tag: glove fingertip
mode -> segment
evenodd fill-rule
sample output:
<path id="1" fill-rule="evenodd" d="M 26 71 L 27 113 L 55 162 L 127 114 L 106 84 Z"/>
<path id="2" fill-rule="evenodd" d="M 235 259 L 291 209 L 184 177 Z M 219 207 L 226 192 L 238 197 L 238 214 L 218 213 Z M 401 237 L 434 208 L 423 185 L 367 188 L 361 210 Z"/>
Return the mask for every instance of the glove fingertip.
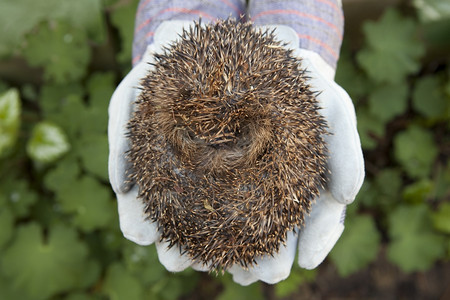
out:
<path id="1" fill-rule="evenodd" d="M 116 193 L 117 197 L 119 217 L 120 228 L 124 236 L 128 239 L 140 245 L 148 245 L 154 243 L 157 239 L 159 235 L 156 224 L 148 220 L 144 212 L 144 204 L 138 197 L 138 189 L 135 185 L 128 193 Z"/>
<path id="2" fill-rule="evenodd" d="M 193 263 L 191 266 L 194 270 L 202 272 L 206 272 L 210 270 L 211 269 L 209 265 L 207 264 L 200 263 L 196 262 L 197 263 Z"/>
<path id="3" fill-rule="evenodd" d="M 315 269 L 317 267 L 323 262 L 340 237 L 344 229 L 344 225 L 340 225 L 342 226 L 338 226 L 329 238 L 328 243 L 324 244 L 322 249 L 318 251 L 316 250 L 312 252 L 307 251 L 299 249 L 299 253 L 302 252 L 302 255 L 299 254 L 298 264 L 302 268 L 309 270 Z"/>
<path id="4" fill-rule="evenodd" d="M 244 270 L 241 266 L 237 265 L 233 265 L 228 271 L 233 277 L 233 281 L 241 285 L 242 286 L 247 286 L 259 280 L 247 270 Z"/>
<path id="5" fill-rule="evenodd" d="M 137 244 L 142 246 L 146 246 L 150 245 L 154 243 L 154 239 L 149 238 L 144 236 L 145 235 L 135 235 L 122 230 L 123 234 L 124 237 L 129 240 Z"/>
<path id="6" fill-rule="evenodd" d="M 307 269 L 314 269 L 323 261 L 339 239 L 344 229 L 344 223 L 346 206 L 340 203 L 334 199 L 331 193 L 324 191 L 313 205 L 311 213 L 305 220 L 305 226 L 301 229 L 298 247 L 298 263 L 300 267 Z"/>
<path id="7" fill-rule="evenodd" d="M 156 247 L 159 259 L 162 265 L 170 272 L 180 272 L 191 266 L 192 262 L 187 255 L 181 255 L 180 249 L 176 245 L 172 247 L 169 247 L 169 242 L 156 242 Z"/>
<path id="8" fill-rule="evenodd" d="M 254 267 L 249 270 L 253 275 L 260 280 L 269 284 L 274 284 L 286 279 L 289 276 L 295 257 L 298 240 L 298 235 L 292 231 L 287 234 L 286 244 L 280 246 L 279 252 L 274 254 L 273 256 L 266 256 L 256 259 L 257 263 Z"/>
<path id="9" fill-rule="evenodd" d="M 332 101 L 328 101 L 324 110 L 327 114 L 327 119 L 331 134 L 325 138 L 330 151 L 329 166 L 331 172 L 329 189 L 337 201 L 343 204 L 348 204 L 352 203 L 362 185 L 365 174 L 364 160 L 359 137 L 356 125 L 356 118 L 354 108 L 351 100 L 348 94 L 339 86 L 333 82 L 330 87 L 335 91 L 331 94 L 325 95 L 324 101 L 331 100 L 333 94 L 336 98 Z"/>

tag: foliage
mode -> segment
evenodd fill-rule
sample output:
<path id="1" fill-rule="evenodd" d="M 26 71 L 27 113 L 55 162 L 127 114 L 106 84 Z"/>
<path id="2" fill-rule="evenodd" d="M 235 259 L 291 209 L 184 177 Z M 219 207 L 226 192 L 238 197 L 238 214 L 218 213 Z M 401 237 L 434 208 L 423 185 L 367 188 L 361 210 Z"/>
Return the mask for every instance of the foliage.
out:
<path id="1" fill-rule="evenodd" d="M 310 270 L 302 269 L 295 263 L 293 267 L 289 276 L 286 280 L 282 281 L 275 286 L 275 293 L 279 298 L 288 296 L 297 290 L 301 284 L 309 282 L 313 282 L 316 277 L 317 273 L 317 269 Z"/>
<path id="2" fill-rule="evenodd" d="M 422 177 L 427 177 L 429 176 L 438 151 L 434 141 L 432 133 L 423 128 L 414 126 L 410 126 L 410 127 L 396 136 L 394 140 L 394 153 L 397 160 L 402 166 L 408 175 L 415 178 Z"/>
<path id="3" fill-rule="evenodd" d="M 436 0 L 413 0 L 414 5 L 417 7 L 419 16 L 422 21 L 427 22 L 431 22 L 436 21 L 442 19 L 446 19 L 450 18 L 450 2 L 446 1 Z"/>
<path id="4" fill-rule="evenodd" d="M 420 67 L 419 59 L 424 53 L 424 47 L 414 36 L 416 28 L 415 23 L 412 19 L 401 16 L 398 11 L 391 9 L 386 11 L 381 20 L 376 23 L 370 22 L 366 22 L 363 27 L 366 39 L 367 46 L 360 51 L 357 56 L 359 62 L 361 66 L 375 82 L 380 82 L 399 83 L 404 79 L 405 75 L 414 73 L 418 71 Z"/>
<path id="5" fill-rule="evenodd" d="M 433 231 L 431 225 L 429 212 L 425 205 L 419 205 L 417 206 L 399 206 L 389 217 L 389 234 L 392 240 L 388 249 L 388 258 L 395 263 L 399 265 L 400 268 L 406 272 L 421 270 L 422 271 L 427 270 L 438 259 L 443 257 L 445 253 L 445 248 L 444 237 Z"/>
<path id="6" fill-rule="evenodd" d="M 335 264 L 340 275 L 345 276 L 350 274 L 366 266 L 367 264 L 375 259 L 378 253 L 380 236 L 371 217 L 364 215 L 359 215 L 357 216 L 349 217 L 346 222 L 346 229 L 338 242 L 335 246 L 330 254 L 330 258 Z"/>
<path id="7" fill-rule="evenodd" d="M 32 132 L 30 140 L 28 141 L 27 148 L 28 155 L 35 161 L 45 163 L 50 163 L 54 161 L 66 153 L 70 148 L 67 138 L 61 128 L 56 125 L 52 124 L 48 122 L 41 122 L 36 124 Z"/>
<path id="8" fill-rule="evenodd" d="M 254 300 L 263 299 L 262 292 L 259 283 L 254 283 L 247 287 L 237 285 L 231 280 L 230 276 L 227 276 L 222 279 L 224 287 L 223 293 L 217 297 L 217 300 Z"/>
<path id="9" fill-rule="evenodd" d="M 200 274 L 190 269 L 172 275 L 160 264 L 154 246 L 144 247 L 128 242 L 120 232 L 114 196 L 108 183 L 107 162 L 108 151 L 107 134 L 108 102 L 117 84 L 129 70 L 135 13 L 138 0 L 96 0 L 64 1 L 2 0 L 0 13 L 0 64 L 11 59 L 24 61 L 33 72 L 39 72 L 40 78 L 31 80 L 24 72 L 22 81 L 0 79 L 0 299 L 177 299 L 195 294 L 202 283 Z M 414 9 L 388 8 L 378 20 L 365 22 L 362 29 L 364 43 L 352 47 L 347 40 L 338 67 L 336 79 L 353 98 L 358 118 L 358 127 L 366 160 L 366 180 L 354 204 L 349 207 L 345 231 L 330 255 L 329 263 L 333 264 L 341 276 L 346 276 L 369 266 L 379 254 L 381 245 L 386 248 L 389 261 L 405 272 L 425 271 L 440 261 L 450 258 L 450 168 L 449 155 L 450 137 L 450 64 L 448 50 L 435 50 L 450 30 L 448 3 L 437 0 L 415 0 Z M 217 299 L 262 299 L 264 295 L 260 282 L 244 288 L 233 283 L 230 275 L 207 278 L 219 287 Z M 314 281 L 320 270 L 307 271 L 294 266 L 289 278 L 273 287 L 276 298 L 288 297 L 303 283 Z"/>
<path id="10" fill-rule="evenodd" d="M 20 124 L 21 105 L 19 97 L 18 91 L 14 89 L 11 89 L 0 96 L 0 157 L 5 155 L 10 149 L 14 144 L 17 138 Z"/>
<path id="11" fill-rule="evenodd" d="M 13 288 L 25 291 L 27 295 L 34 299 L 45 299 L 54 294 L 60 292 L 70 289 L 83 288 L 88 287 L 96 281 L 99 274 L 99 267 L 97 263 L 87 258 L 88 252 L 86 245 L 79 241 L 77 234 L 74 228 L 69 228 L 63 225 L 58 225 L 50 229 L 45 240 L 43 238 L 43 232 L 39 225 L 35 223 L 31 223 L 18 227 L 16 236 L 10 247 L 5 251 L 1 261 L 2 268 L 6 277 L 10 278 Z"/>
<path id="12" fill-rule="evenodd" d="M 346 230 L 329 257 L 335 263 L 339 273 L 344 276 L 359 270 L 375 259 L 380 235 L 388 239 L 387 250 L 388 259 L 406 273 L 429 270 L 436 262 L 447 257 L 449 239 L 447 221 L 450 217 L 448 207 L 450 179 L 446 174 L 449 167 L 446 149 L 449 145 L 450 97 L 446 90 L 450 81 L 448 56 L 435 59 L 434 64 L 439 64 L 437 71 L 429 71 L 421 58 L 433 49 L 433 45 L 424 43 L 432 38 L 418 34 L 430 34 L 428 27 L 433 15 L 432 8 L 447 6 L 439 1 L 414 1 L 423 23 L 418 22 L 414 17 L 403 14 L 399 10 L 389 9 L 376 21 L 366 21 L 363 27 L 365 43 L 356 53 L 356 60 L 351 68 L 344 59 L 344 69 L 338 68 L 337 80 L 346 88 L 353 90 L 352 83 L 347 76 L 338 73 L 351 69 L 351 74 L 359 74 L 358 82 L 369 82 L 354 95 L 362 146 L 369 166 L 365 182 L 357 198 L 359 202 L 359 211 L 370 211 L 375 218 L 360 214 L 348 216 Z M 443 9 L 437 17 L 441 23 L 446 17 Z M 449 18 L 443 25 L 450 29 Z M 343 57 L 352 57 L 347 52 Z M 357 219 L 361 224 L 355 225 Z M 440 204 L 436 210 L 436 203 Z"/>
<path id="13" fill-rule="evenodd" d="M 79 80 L 85 75 L 87 65 L 90 59 L 90 50 L 86 40 L 86 36 L 85 32 L 80 30 L 71 33 L 71 26 L 62 21 L 54 21 L 42 24 L 34 31 L 27 38 L 27 47 L 22 51 L 25 57 L 31 66 L 39 67 L 43 67 L 45 71 L 44 73 L 46 80 L 60 83 Z M 46 44 L 41 42 L 46 40 Z"/>

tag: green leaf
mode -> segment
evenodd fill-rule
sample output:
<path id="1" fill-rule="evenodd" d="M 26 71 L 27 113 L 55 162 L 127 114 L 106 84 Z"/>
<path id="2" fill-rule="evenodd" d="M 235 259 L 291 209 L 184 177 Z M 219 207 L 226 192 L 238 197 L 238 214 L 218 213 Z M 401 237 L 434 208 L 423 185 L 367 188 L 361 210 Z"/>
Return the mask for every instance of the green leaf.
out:
<path id="1" fill-rule="evenodd" d="M 98 43 L 102 43 L 105 39 L 107 34 L 105 24 L 102 0 L 87 0 L 67 1 L 53 0 L 48 2 L 53 2 L 52 8 L 55 8 L 51 15 L 52 19 L 66 20 L 71 26 L 86 32 L 89 37 L 93 39 Z"/>
<path id="2" fill-rule="evenodd" d="M 108 295 L 109 299 L 114 300 L 139 300 L 144 299 L 144 292 L 143 288 L 138 279 L 128 273 L 126 269 L 120 264 L 116 263 L 116 264 L 111 265 L 108 269 L 103 287 L 102 288 L 104 292 Z"/>
<path id="3" fill-rule="evenodd" d="M 175 300 L 180 299 L 184 295 L 189 294 L 195 287 L 197 280 L 198 273 L 189 268 L 178 274 L 173 274 L 166 277 L 153 286 L 150 290 L 154 292 L 158 290 L 160 292 L 154 293 L 162 299 L 167 300 Z"/>
<path id="4" fill-rule="evenodd" d="M 316 277 L 317 273 L 317 269 L 309 270 L 301 269 L 295 266 L 294 266 L 292 271 L 287 279 L 280 282 L 275 285 L 275 293 L 277 297 L 281 298 L 290 296 L 294 292 L 298 291 L 299 287 L 300 286 L 305 283 L 314 281 Z"/>
<path id="5" fill-rule="evenodd" d="M 24 217 L 28 215 L 30 208 L 33 204 L 37 202 L 38 196 L 34 190 L 30 189 L 29 184 L 26 180 L 12 177 L 4 179 L 0 188 L 2 192 L 0 196 L 0 203 L 4 203 L 4 205 L 9 207 L 15 216 L 20 217 Z"/>
<path id="6" fill-rule="evenodd" d="M 384 85 L 377 88 L 374 92 L 370 94 L 369 99 L 369 107 L 371 114 L 375 116 L 380 120 L 384 122 L 390 121 L 392 119 L 396 116 L 404 113 L 407 107 L 407 100 L 408 88 L 407 83 L 403 82 L 396 85 Z"/>
<path id="7" fill-rule="evenodd" d="M 0 299 L 6 299 L 6 300 L 10 299 L 31 300 L 36 300 L 27 294 L 27 293 L 24 289 L 16 288 L 13 285 L 11 281 L 7 278 L 0 272 Z"/>
<path id="8" fill-rule="evenodd" d="M 27 40 L 28 44 L 24 51 L 24 56 L 31 65 L 37 67 L 44 67 L 46 79 L 58 83 L 66 83 L 72 81 L 81 79 L 85 74 L 90 58 L 90 50 L 86 35 L 84 31 L 76 29 L 62 22 L 51 22 L 40 25 L 36 32 L 28 36 Z"/>
<path id="9" fill-rule="evenodd" d="M 357 112 L 358 120 L 357 126 L 361 141 L 362 147 L 365 149 L 374 149 L 377 145 L 377 139 L 381 139 L 384 134 L 384 123 L 376 117 L 371 114 L 368 110 L 364 108 L 360 108 Z"/>
<path id="10" fill-rule="evenodd" d="M 8 90 L 8 86 L 5 82 L 0 79 L 0 93 L 2 94 Z"/>
<path id="11" fill-rule="evenodd" d="M 446 166 L 440 165 L 438 165 L 437 175 L 436 176 L 435 183 L 436 187 L 435 191 L 437 199 L 438 198 L 445 199 L 445 197 L 450 197 L 450 188 L 449 190 L 450 182 L 450 161 L 448 161 Z"/>
<path id="12" fill-rule="evenodd" d="M 1 95 L 0 96 L 0 158 L 9 152 L 9 151 L 14 145 L 17 139 L 20 125 L 21 105 L 18 91 L 15 89 L 11 89 Z"/>
<path id="13" fill-rule="evenodd" d="M 360 97 L 364 96 L 368 89 L 369 84 L 364 74 L 359 70 L 357 70 L 355 65 L 352 61 L 350 57 L 350 53 L 345 52 L 341 54 L 336 71 L 335 81 L 345 89 L 352 99 L 355 104 Z"/>
<path id="14" fill-rule="evenodd" d="M 11 50 L 15 48 L 19 45 L 25 34 L 29 31 L 45 17 L 45 12 L 43 12 L 42 6 L 47 4 L 51 1 L 34 1 L 30 0 L 26 1 L 8 0 L 3 0 L 1 9 L 0 10 L 0 57 L 11 53 Z M 30 11 L 34 12 L 32 14 L 28 13 Z M 51 9 L 51 5 L 48 10 L 49 12 Z"/>
<path id="15" fill-rule="evenodd" d="M 380 193 L 384 195 L 389 196 L 393 199 L 398 197 L 403 184 L 400 172 L 395 169 L 385 169 L 380 171 L 377 175 L 375 179 L 375 183 L 378 188 Z"/>
<path id="16" fill-rule="evenodd" d="M 48 20 L 63 19 L 71 25 L 87 33 L 92 38 L 100 43 L 105 37 L 104 22 L 103 18 L 101 0 L 85 0 L 71 1 L 49 0 L 44 1 L 26 0 L 2 0 L 0 12 L 0 57 L 10 54 L 23 42 L 25 34 L 29 32 L 36 26 L 43 21 Z"/>
<path id="17" fill-rule="evenodd" d="M 129 64 L 131 60 L 132 46 L 133 39 L 134 35 L 134 26 L 136 14 L 137 6 L 139 1 L 135 0 L 131 0 L 133 1 L 128 1 L 126 5 L 117 7 L 117 9 L 112 12 L 111 19 L 112 23 L 119 31 L 121 38 L 121 51 L 117 58 L 119 62 Z"/>
<path id="18" fill-rule="evenodd" d="M 378 189 L 376 185 L 369 179 L 365 179 L 361 188 L 356 197 L 356 201 L 362 204 L 367 207 L 376 207 L 378 203 Z"/>
<path id="19" fill-rule="evenodd" d="M 377 175 L 375 179 L 375 190 L 373 191 L 374 195 L 374 208 L 380 210 L 384 212 L 389 211 L 393 207 L 400 202 L 401 198 L 401 193 L 400 193 L 403 183 L 402 179 L 402 175 L 400 171 L 396 169 L 385 169 L 380 171 Z"/>
<path id="20" fill-rule="evenodd" d="M 50 170 L 46 175 L 44 179 L 45 186 L 50 190 L 57 193 L 66 189 L 72 185 L 76 181 L 79 176 L 80 172 L 80 168 L 78 162 L 72 157 L 66 157 L 58 163 L 56 167 Z"/>
<path id="21" fill-rule="evenodd" d="M 433 119 L 441 119 L 447 117 L 447 110 L 449 106 L 449 102 L 446 98 L 443 92 L 441 83 L 439 79 L 435 74 L 430 76 L 420 78 L 415 86 L 413 94 L 413 105 L 414 109 L 426 117 Z"/>
<path id="22" fill-rule="evenodd" d="M 365 70 L 369 77 L 378 82 L 401 83 L 407 75 L 412 74 L 418 71 L 420 67 L 419 59 L 421 58 L 425 51 L 424 45 L 415 38 L 416 25 L 411 18 L 402 17 L 399 12 L 393 9 L 388 9 L 383 15 L 381 19 L 377 22 L 368 21 L 364 23 L 363 30 L 366 38 L 367 46 L 357 54 L 357 59 L 362 68 Z"/>
<path id="23" fill-rule="evenodd" d="M 97 265 L 87 261 L 87 248 L 79 240 L 74 230 L 60 225 L 54 227 L 49 230 L 48 235 L 44 238 L 41 228 L 34 223 L 19 227 L 16 237 L 11 247 L 7 248 L 2 257 L 1 261 L 3 270 L 6 276 L 12 280 L 14 287 L 24 289 L 34 299 L 46 299 L 53 295 L 73 288 L 84 287 L 88 284 L 92 283 L 92 274 L 95 277 L 99 275 L 99 270 Z M 87 277 L 90 282 L 86 282 Z"/>
<path id="24" fill-rule="evenodd" d="M 370 208 L 372 212 L 379 213 L 383 216 L 392 210 L 397 205 L 401 202 L 401 191 L 403 183 L 401 171 L 394 169 L 390 169 L 386 168 L 377 173 L 373 181 L 366 179 L 363 184 L 362 188 L 358 194 L 356 203 L 360 202 L 365 208 Z M 384 225 L 384 219 L 379 219 L 378 222 Z"/>
<path id="25" fill-rule="evenodd" d="M 87 87 L 89 95 L 89 105 L 88 109 L 84 115 L 86 121 L 82 123 L 82 131 L 87 134 L 98 133 L 105 134 L 107 131 L 108 119 L 108 115 L 107 113 L 110 99 L 116 87 L 115 85 L 114 74 L 110 73 L 96 73 L 91 76 Z"/>
<path id="26" fill-rule="evenodd" d="M 7 207 L 1 207 L 0 210 L 0 250 L 2 249 L 5 244 L 9 241 L 12 236 L 14 227 L 14 218 L 9 208 Z"/>
<path id="27" fill-rule="evenodd" d="M 82 100 L 80 96 L 72 94 L 67 96 L 66 99 L 62 102 L 58 113 L 54 113 L 48 116 L 48 120 L 60 125 L 70 138 L 72 142 L 76 142 L 79 138 L 79 134 L 83 126 L 89 126 L 84 123 L 88 123 L 84 119 L 87 113 L 87 109 Z"/>
<path id="28" fill-rule="evenodd" d="M 22 96 L 24 99 L 28 99 L 32 101 L 35 101 L 37 98 L 37 92 L 36 87 L 31 84 L 26 83 L 24 84 L 23 84 L 20 90 L 20 92 Z"/>
<path id="29" fill-rule="evenodd" d="M 72 293 L 63 299 L 65 300 L 99 300 L 103 299 L 103 297 L 89 294 L 79 292 L 81 293 Z"/>
<path id="30" fill-rule="evenodd" d="M 87 85 L 87 89 L 89 94 L 89 101 L 91 106 L 98 108 L 104 112 L 107 111 L 109 105 L 109 101 L 116 87 L 115 84 L 115 77 L 113 73 L 109 72 L 110 73 L 95 73 L 90 76 L 89 81 Z"/>
<path id="31" fill-rule="evenodd" d="M 86 134 L 81 136 L 81 139 L 77 145 L 77 153 L 80 157 L 83 163 L 84 169 L 92 174 L 97 176 L 106 181 L 108 180 L 108 139 L 106 134 L 99 134 L 93 135 Z"/>
<path id="32" fill-rule="evenodd" d="M 442 203 L 439 207 L 438 211 L 433 214 L 433 221 L 434 227 L 438 230 L 448 234 L 450 234 L 450 203 L 446 202 L 447 203 Z"/>
<path id="33" fill-rule="evenodd" d="M 440 20 L 440 21 L 424 23 L 421 27 L 421 35 L 426 43 L 429 49 L 429 53 L 439 53 L 442 49 L 447 49 L 450 45 L 450 39 L 447 38 L 450 34 L 450 22 L 447 20 Z M 444 58 L 446 54 L 445 50 L 444 50 L 442 58 Z M 435 54 L 432 55 L 435 56 Z"/>
<path id="34" fill-rule="evenodd" d="M 42 87 L 39 99 L 39 103 L 40 107 L 43 111 L 45 117 L 49 117 L 53 115 L 58 114 L 61 108 L 67 100 L 69 95 L 77 97 L 82 97 L 84 92 L 80 84 L 76 83 L 71 83 L 69 84 L 61 85 L 51 84 L 47 84 Z"/>
<path id="35" fill-rule="evenodd" d="M 373 220 L 370 216 L 360 215 L 351 218 L 346 219 L 346 227 L 341 237 L 333 249 L 330 253 L 330 258 L 336 266 L 339 274 L 342 276 L 346 276 L 363 268 L 376 258 L 379 247 L 380 237 Z"/>
<path id="36" fill-rule="evenodd" d="M 127 242 L 123 248 L 124 263 L 126 267 L 129 272 L 137 277 L 142 282 L 144 286 L 150 286 L 161 280 L 164 277 L 168 275 L 168 273 L 158 260 L 158 257 L 155 246 L 147 247 L 142 246 L 129 242 Z"/>
<path id="37" fill-rule="evenodd" d="M 446 245 L 447 247 L 447 258 L 450 258 L 450 238 L 448 238 L 447 241 Z"/>
<path id="38" fill-rule="evenodd" d="M 103 185 L 102 185 L 96 180 L 88 176 L 83 176 L 83 177 L 75 181 L 70 185 L 66 186 L 57 192 L 57 200 L 61 205 L 63 211 L 74 214 L 74 223 L 81 229 L 88 232 L 99 228 L 104 228 L 112 224 L 113 217 L 115 213 L 115 205 L 112 200 L 110 189 Z"/>
<path id="39" fill-rule="evenodd" d="M 69 151 L 70 147 L 66 136 L 60 127 L 54 124 L 47 122 L 40 122 L 34 127 L 31 138 L 28 142 L 27 147 L 27 152 L 30 157 L 37 162 L 48 163 L 52 162 L 56 160 Z"/>
<path id="40" fill-rule="evenodd" d="M 399 266 L 404 272 L 423 271 L 427 270 L 439 259 L 444 257 L 445 253 L 445 239 L 441 236 L 432 231 L 430 219 L 430 213 L 425 205 L 420 205 L 416 206 L 401 206 L 391 213 L 389 217 L 389 234 L 391 241 L 388 247 L 387 255 L 389 260 Z"/>
<path id="41" fill-rule="evenodd" d="M 450 67 L 448 68 L 447 83 L 445 84 L 444 91 L 446 95 L 448 99 L 449 97 L 450 99 Z"/>
<path id="42" fill-rule="evenodd" d="M 450 2 L 446 0 L 413 0 L 413 3 L 417 10 L 419 14 L 420 20 L 423 22 L 432 22 L 450 18 Z"/>
<path id="43" fill-rule="evenodd" d="M 436 157 L 438 150 L 433 139 L 431 132 L 416 126 L 410 126 L 408 129 L 396 135 L 394 139 L 394 153 L 397 160 L 403 167 L 408 174 L 410 176 L 414 178 L 423 178 L 429 176 L 431 169 Z"/>
<path id="44" fill-rule="evenodd" d="M 403 191 L 403 199 L 407 202 L 413 204 L 419 204 L 424 202 L 431 193 L 434 187 L 434 185 L 432 181 L 428 179 L 423 179 L 421 180 L 416 182 L 412 184 L 405 187 Z"/>
<path id="45" fill-rule="evenodd" d="M 215 299 L 220 300 L 257 300 L 264 299 L 261 289 L 261 286 L 259 282 L 254 283 L 248 286 L 242 286 L 232 281 L 229 275 L 221 277 L 224 287 L 224 291 Z"/>

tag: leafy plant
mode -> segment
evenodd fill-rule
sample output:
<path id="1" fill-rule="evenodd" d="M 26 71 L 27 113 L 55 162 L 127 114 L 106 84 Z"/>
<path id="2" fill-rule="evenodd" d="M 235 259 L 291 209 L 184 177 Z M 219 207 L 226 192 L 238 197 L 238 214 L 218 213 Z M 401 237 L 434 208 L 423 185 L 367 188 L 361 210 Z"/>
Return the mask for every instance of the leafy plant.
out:
<path id="1" fill-rule="evenodd" d="M 14 145 L 16 141 L 20 124 L 21 105 L 19 97 L 18 90 L 12 89 L 7 92 L 1 95 L 0 96 L 0 157 L 4 156 Z"/>
<path id="2" fill-rule="evenodd" d="M 168 273 L 160 263 L 154 246 L 139 246 L 128 241 L 121 235 L 114 195 L 108 183 L 108 152 L 107 129 L 109 100 L 119 81 L 131 68 L 131 47 L 134 31 L 134 20 L 138 0 L 90 0 L 68 1 L 2 0 L 0 12 L 0 68 L 5 61 L 39 74 L 31 79 L 25 71 L 20 79 L 0 79 L 0 299 L 169 299 L 192 298 L 208 289 L 201 289 L 206 277 L 218 299 L 261 299 L 266 295 L 261 282 L 245 287 L 235 284 L 229 274 L 216 276 L 201 275 L 191 269 L 176 274 Z M 379 247 L 386 248 L 389 261 L 405 272 L 425 271 L 450 256 L 450 190 L 450 166 L 448 152 L 450 141 L 450 69 L 447 50 L 435 50 L 448 38 L 450 9 L 444 0 L 413 1 L 413 7 L 390 7 L 377 21 L 364 21 L 362 45 L 345 41 L 336 79 L 350 94 L 355 104 L 359 131 L 366 160 L 366 180 L 354 204 L 349 205 L 345 231 L 324 264 L 333 264 L 340 276 L 344 277 L 370 267 L 380 253 Z M 274 298 L 290 297 L 301 284 L 307 284 L 322 276 L 322 267 L 312 271 L 303 270 L 295 265 L 289 278 L 273 287 Z"/>
<path id="3" fill-rule="evenodd" d="M 390 215 L 389 220 L 390 223 L 389 232 L 392 241 L 388 249 L 388 258 L 395 263 L 399 265 L 400 268 L 406 272 L 410 272 L 420 270 L 427 270 L 437 260 L 444 257 L 445 251 L 444 237 L 436 233 L 432 230 L 429 211 L 427 211 L 427 207 L 423 205 L 417 206 L 400 206 Z"/>
<path id="4" fill-rule="evenodd" d="M 88 259 L 88 250 L 84 244 L 80 242 L 74 229 L 61 225 L 53 227 L 44 241 L 43 232 L 39 225 L 35 223 L 30 223 L 19 228 L 12 244 L 5 252 L 1 261 L 3 272 L 12 282 L 14 289 L 25 289 L 28 295 L 34 299 L 45 299 L 54 294 L 60 292 L 73 288 L 81 288 L 89 286 L 96 281 L 100 271 L 98 267 L 97 263 Z"/>
<path id="5" fill-rule="evenodd" d="M 424 46 L 415 38 L 416 26 L 413 20 L 403 17 L 397 10 L 389 9 L 377 23 L 371 22 L 366 22 L 363 27 L 367 43 L 367 47 L 363 49 L 358 53 L 357 58 L 361 66 L 375 82 L 381 82 L 400 83 L 406 75 L 415 73 L 419 70 L 420 66 L 419 60 L 425 51 Z"/>
<path id="6" fill-rule="evenodd" d="M 67 138 L 63 131 L 57 126 L 53 124 L 46 122 L 42 122 L 35 125 L 33 130 L 31 138 L 27 145 L 27 151 L 29 155 L 34 161 L 38 162 L 49 163 L 54 161 L 59 158 L 67 152 L 70 148 Z"/>
<path id="7" fill-rule="evenodd" d="M 394 153 L 397 160 L 411 177 L 426 177 L 430 175 L 432 165 L 435 160 L 438 150 L 433 140 L 432 134 L 428 131 L 422 128 L 414 126 L 412 126 L 405 131 L 400 133 L 395 137 L 394 144 Z"/>
<path id="8" fill-rule="evenodd" d="M 346 276 L 362 268 L 375 259 L 378 253 L 380 238 L 379 234 L 372 219 L 368 216 L 361 215 L 348 218 L 346 222 L 346 230 L 330 254 L 330 258 L 336 266 L 338 271 L 341 276 Z"/>

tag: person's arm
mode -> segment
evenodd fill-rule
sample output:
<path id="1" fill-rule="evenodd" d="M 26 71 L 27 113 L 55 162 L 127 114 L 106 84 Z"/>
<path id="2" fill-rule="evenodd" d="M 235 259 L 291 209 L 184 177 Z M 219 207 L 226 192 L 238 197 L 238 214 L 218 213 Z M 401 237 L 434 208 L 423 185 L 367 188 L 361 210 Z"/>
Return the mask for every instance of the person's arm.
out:
<path id="1" fill-rule="evenodd" d="M 267 25 L 283 25 L 288 26 L 296 32 L 299 40 L 299 48 L 309 50 L 318 54 L 335 70 L 343 37 L 344 21 L 343 13 L 340 0 L 317 0 L 313 1 L 283 0 L 263 1 L 250 1 L 248 10 L 249 18 L 256 26 Z"/>
<path id="2" fill-rule="evenodd" d="M 134 38 L 133 47 L 133 65 L 136 65 L 141 59 L 148 45 L 153 43 L 155 31 L 163 22 L 173 20 L 188 21 L 197 20 L 201 18 L 203 22 L 209 23 L 221 19 L 225 19 L 229 17 L 233 17 L 237 19 L 245 13 L 244 2 L 239 0 L 150 0 L 141 0 L 138 6 L 136 17 Z"/>

